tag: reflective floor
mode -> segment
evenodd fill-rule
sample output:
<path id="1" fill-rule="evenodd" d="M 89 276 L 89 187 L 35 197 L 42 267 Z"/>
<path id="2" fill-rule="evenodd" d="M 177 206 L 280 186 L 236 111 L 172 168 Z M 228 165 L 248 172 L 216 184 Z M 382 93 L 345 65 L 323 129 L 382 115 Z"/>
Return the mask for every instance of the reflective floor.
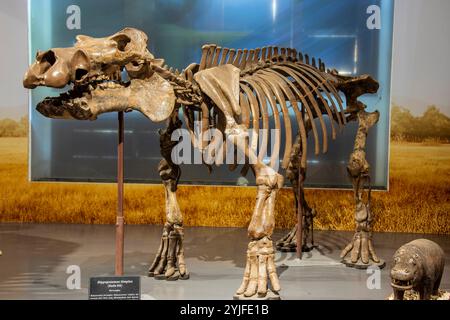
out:
<path id="1" fill-rule="evenodd" d="M 0 257 L 0 299 L 88 299 L 89 277 L 114 275 L 114 257 L 115 227 L 110 225 L 18 224 L 0 224 L 0 250 L 4 253 Z M 231 299 L 235 290 L 239 287 L 244 270 L 246 247 L 248 241 L 245 228 L 221 228 L 189 227 L 185 228 L 186 260 L 191 276 L 191 280 L 170 282 L 145 277 L 147 270 L 159 244 L 162 226 L 126 226 L 125 243 L 125 275 L 141 275 L 142 297 L 146 299 Z M 450 236 L 408 234 L 376 233 L 373 238 L 379 256 L 387 261 L 387 266 L 381 270 L 379 281 L 366 271 L 349 268 L 343 265 L 330 263 L 319 266 L 282 266 L 285 262 L 294 259 L 294 253 L 277 253 L 277 268 L 282 288 L 281 295 L 282 299 L 384 299 L 392 292 L 389 280 L 390 259 L 397 248 L 403 244 L 414 239 L 423 237 L 437 242 L 446 252 L 446 267 L 440 288 L 450 288 Z M 351 232 L 323 231 L 315 231 L 315 240 L 328 263 L 333 260 L 338 261 L 339 252 L 353 236 Z M 72 265 L 79 266 L 81 271 L 81 290 L 67 290 L 67 268 Z M 276 230 L 273 239 L 278 239 L 285 234 L 286 230 Z"/>

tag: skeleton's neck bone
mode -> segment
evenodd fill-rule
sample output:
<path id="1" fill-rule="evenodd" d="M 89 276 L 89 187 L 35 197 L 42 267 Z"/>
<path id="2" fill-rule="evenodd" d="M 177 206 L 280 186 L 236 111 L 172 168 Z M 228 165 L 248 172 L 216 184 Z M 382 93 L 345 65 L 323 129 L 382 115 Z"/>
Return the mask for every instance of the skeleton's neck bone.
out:
<path id="1" fill-rule="evenodd" d="M 186 79 L 182 76 L 174 73 L 167 67 L 152 66 L 152 70 L 162 77 L 164 79 L 168 81 L 173 85 L 177 103 L 185 105 L 200 105 L 202 101 L 202 96 L 200 90 L 196 84 Z"/>

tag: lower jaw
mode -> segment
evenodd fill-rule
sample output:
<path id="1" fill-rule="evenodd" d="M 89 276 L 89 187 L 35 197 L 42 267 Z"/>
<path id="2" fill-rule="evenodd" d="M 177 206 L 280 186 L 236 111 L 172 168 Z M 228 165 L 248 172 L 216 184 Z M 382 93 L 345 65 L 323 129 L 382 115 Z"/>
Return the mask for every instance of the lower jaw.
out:
<path id="1" fill-rule="evenodd" d="M 71 119 L 69 118 L 80 120 L 88 120 L 93 118 L 92 112 L 76 106 L 66 106 L 68 105 L 54 106 L 43 103 L 39 103 L 36 108 L 36 110 L 45 116 L 49 118 L 62 119 Z"/>

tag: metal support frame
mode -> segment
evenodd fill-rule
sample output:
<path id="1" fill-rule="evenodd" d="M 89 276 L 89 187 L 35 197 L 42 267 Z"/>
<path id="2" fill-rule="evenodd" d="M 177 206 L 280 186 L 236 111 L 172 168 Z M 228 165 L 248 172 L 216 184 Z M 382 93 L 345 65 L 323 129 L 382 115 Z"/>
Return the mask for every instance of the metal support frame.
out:
<path id="1" fill-rule="evenodd" d="M 118 201 L 116 221 L 116 232 L 115 255 L 115 276 L 123 276 L 124 252 L 124 224 L 123 203 L 124 173 L 123 166 L 124 162 L 123 157 L 124 128 L 124 112 L 120 111 L 118 114 L 118 143 L 117 152 L 118 156 L 117 165 L 117 177 L 118 197 Z"/>

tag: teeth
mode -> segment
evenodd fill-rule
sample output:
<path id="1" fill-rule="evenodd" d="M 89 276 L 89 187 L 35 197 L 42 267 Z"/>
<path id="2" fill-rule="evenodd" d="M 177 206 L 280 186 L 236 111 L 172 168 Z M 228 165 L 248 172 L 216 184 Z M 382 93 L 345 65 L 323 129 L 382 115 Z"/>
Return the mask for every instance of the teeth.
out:
<path id="1" fill-rule="evenodd" d="M 405 280 L 407 281 L 403 280 L 393 279 L 393 283 L 398 285 L 401 286 L 411 286 L 412 284 L 412 280 Z"/>
<path id="2" fill-rule="evenodd" d="M 120 84 L 117 83 L 112 81 L 108 81 L 106 82 L 102 82 L 98 84 L 98 87 L 101 89 L 112 89 L 116 88 L 121 87 Z"/>
<path id="3" fill-rule="evenodd" d="M 87 104 L 87 99 L 84 97 L 80 98 L 76 98 L 73 100 L 73 104 L 78 106 L 82 107 L 82 106 Z"/>

